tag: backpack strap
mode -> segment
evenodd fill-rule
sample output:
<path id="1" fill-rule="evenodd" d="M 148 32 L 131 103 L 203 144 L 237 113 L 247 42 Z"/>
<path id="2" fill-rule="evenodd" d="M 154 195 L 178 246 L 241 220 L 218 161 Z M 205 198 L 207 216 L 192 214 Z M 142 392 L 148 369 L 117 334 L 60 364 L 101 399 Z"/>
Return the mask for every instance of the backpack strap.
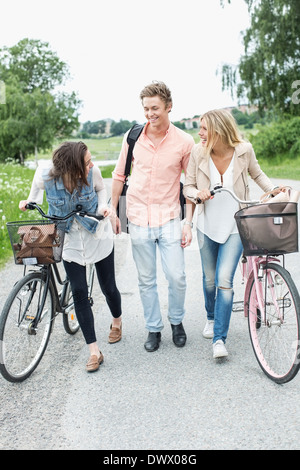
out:
<path id="1" fill-rule="evenodd" d="M 127 137 L 127 142 L 129 145 L 125 169 L 125 173 L 126 179 L 126 181 L 130 173 L 132 159 L 132 155 L 134 146 L 140 135 L 144 127 L 144 125 L 139 124 L 135 124 L 130 130 Z"/>

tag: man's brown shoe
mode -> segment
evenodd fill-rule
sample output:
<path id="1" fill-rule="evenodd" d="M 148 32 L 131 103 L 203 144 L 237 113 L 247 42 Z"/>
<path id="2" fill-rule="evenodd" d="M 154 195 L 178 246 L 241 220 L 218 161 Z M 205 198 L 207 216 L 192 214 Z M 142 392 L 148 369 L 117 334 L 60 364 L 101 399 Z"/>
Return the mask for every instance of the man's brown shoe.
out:
<path id="1" fill-rule="evenodd" d="M 99 359 L 97 355 L 91 355 L 87 364 L 86 365 L 86 370 L 89 372 L 93 372 L 98 370 L 104 359 L 103 355 L 100 350 L 100 354 Z"/>
<path id="2" fill-rule="evenodd" d="M 119 328 L 111 326 L 110 327 L 110 331 L 109 335 L 108 342 L 112 344 L 113 343 L 115 343 L 121 340 L 122 336 L 122 325 L 121 323 Z"/>

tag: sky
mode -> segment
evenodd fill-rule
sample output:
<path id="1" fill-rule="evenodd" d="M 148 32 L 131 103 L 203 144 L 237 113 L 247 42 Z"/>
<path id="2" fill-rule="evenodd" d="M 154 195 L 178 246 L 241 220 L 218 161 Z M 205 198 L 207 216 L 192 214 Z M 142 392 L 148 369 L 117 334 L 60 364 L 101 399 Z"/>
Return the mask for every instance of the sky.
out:
<path id="1" fill-rule="evenodd" d="M 169 118 L 174 122 L 201 114 L 211 109 L 237 105 L 237 101 L 232 99 L 229 91 L 222 91 L 221 68 L 224 63 L 236 65 L 243 54 L 242 32 L 249 27 L 250 21 L 246 3 L 242 0 L 232 0 L 222 8 L 218 0 L 125 0 L 9 0 L 3 0 L 0 5 L 0 48 L 6 46 L 11 47 L 24 38 L 35 39 L 49 43 L 50 48 L 69 66 L 71 78 L 64 87 L 64 92 L 76 91 L 81 102 L 80 122 L 95 121 L 108 118 L 118 121 L 122 119 L 132 121 L 145 122 L 139 95 L 144 86 L 156 79 L 165 82 L 171 90 L 174 105 Z"/>

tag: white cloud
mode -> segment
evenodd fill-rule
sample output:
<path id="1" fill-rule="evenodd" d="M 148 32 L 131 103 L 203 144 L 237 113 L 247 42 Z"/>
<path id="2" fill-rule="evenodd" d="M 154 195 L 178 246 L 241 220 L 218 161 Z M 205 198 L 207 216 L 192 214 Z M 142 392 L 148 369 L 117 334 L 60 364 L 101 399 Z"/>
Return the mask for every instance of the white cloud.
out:
<path id="1" fill-rule="evenodd" d="M 242 0 L 232 0 L 231 4 L 221 8 L 219 0 L 152 0 L 148 2 L 141 0 L 84 0 L 54 0 L 50 2 L 42 0 L 12 0 L 1 7 L 0 47 L 13 45 L 25 37 L 47 41 L 60 58 L 69 64 L 73 79 L 68 85 L 68 89 L 77 91 L 82 102 L 81 121 L 109 118 L 116 119 L 143 120 L 142 108 L 139 99 L 140 90 L 153 80 L 162 80 L 171 88 L 174 105 L 170 119 L 175 120 L 201 113 L 213 108 L 234 105 L 229 94 L 221 91 L 221 77 L 215 74 L 222 63 L 237 63 L 243 51 L 240 33 L 248 27 L 249 21 L 246 3 Z"/>

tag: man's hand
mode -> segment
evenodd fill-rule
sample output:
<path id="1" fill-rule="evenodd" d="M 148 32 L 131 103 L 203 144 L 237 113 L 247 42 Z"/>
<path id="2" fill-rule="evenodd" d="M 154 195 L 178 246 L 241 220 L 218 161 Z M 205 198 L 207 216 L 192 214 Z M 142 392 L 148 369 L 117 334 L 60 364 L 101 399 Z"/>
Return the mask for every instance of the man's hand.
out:
<path id="1" fill-rule="evenodd" d="M 189 246 L 190 246 L 192 239 L 192 233 L 191 226 L 186 224 L 184 226 L 183 224 L 181 247 L 185 248 Z"/>

